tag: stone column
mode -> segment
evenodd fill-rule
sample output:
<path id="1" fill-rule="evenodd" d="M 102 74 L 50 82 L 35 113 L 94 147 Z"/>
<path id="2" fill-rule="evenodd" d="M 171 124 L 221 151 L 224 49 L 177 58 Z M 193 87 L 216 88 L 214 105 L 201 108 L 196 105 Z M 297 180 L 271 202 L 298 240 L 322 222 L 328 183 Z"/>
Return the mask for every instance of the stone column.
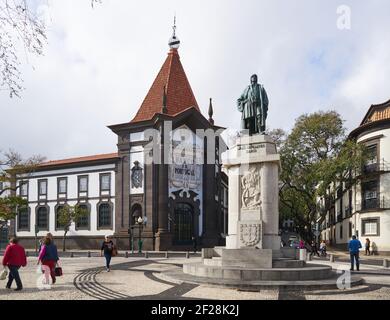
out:
<path id="1" fill-rule="evenodd" d="M 158 213 L 158 227 L 156 237 L 156 250 L 162 251 L 171 248 L 172 244 L 172 238 L 169 232 L 168 227 L 168 198 L 169 194 L 168 183 L 168 166 L 165 162 L 164 155 L 164 126 L 162 123 L 161 128 L 161 140 L 160 147 L 161 164 L 158 165 L 158 192 L 157 198 L 158 203 L 157 207 Z"/>

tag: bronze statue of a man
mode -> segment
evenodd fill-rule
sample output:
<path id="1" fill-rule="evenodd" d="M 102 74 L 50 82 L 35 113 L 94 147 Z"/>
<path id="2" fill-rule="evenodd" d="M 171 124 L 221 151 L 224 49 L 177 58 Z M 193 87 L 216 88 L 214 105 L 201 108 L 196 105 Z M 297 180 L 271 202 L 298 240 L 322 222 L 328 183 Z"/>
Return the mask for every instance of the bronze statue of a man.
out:
<path id="1" fill-rule="evenodd" d="M 262 85 L 257 83 L 258 82 L 257 75 L 253 74 L 250 79 L 251 84 L 245 89 L 242 95 L 238 98 L 237 103 L 238 110 L 242 113 L 242 118 L 241 129 L 249 129 L 249 134 L 252 135 L 258 133 L 264 133 L 266 129 L 266 121 L 269 101 L 267 95 L 266 91 Z"/>

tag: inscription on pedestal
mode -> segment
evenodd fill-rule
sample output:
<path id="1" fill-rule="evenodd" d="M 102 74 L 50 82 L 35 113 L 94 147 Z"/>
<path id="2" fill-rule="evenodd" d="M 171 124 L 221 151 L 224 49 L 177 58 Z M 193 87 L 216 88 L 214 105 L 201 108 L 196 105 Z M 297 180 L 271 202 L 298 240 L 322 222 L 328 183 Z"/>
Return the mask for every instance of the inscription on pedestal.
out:
<path id="1" fill-rule="evenodd" d="M 258 149 L 261 149 L 266 147 L 265 143 L 255 143 L 257 144 L 243 145 L 238 145 L 237 149 L 240 151 L 245 151 L 247 153 L 253 153 L 258 151 Z"/>
<path id="2" fill-rule="evenodd" d="M 240 244 L 238 245 L 241 247 L 256 247 L 254 246 L 261 248 L 262 246 L 262 225 L 261 221 L 245 221 L 239 223 L 239 240 Z"/>

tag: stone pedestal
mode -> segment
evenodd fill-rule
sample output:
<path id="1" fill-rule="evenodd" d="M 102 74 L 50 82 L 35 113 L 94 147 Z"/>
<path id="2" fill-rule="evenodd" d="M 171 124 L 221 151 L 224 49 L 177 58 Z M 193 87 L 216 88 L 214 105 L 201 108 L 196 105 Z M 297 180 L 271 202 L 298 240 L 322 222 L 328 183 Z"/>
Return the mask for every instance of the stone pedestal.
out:
<path id="1" fill-rule="evenodd" d="M 226 249 L 251 248 L 280 250 L 280 237 L 278 236 L 279 226 L 278 191 L 278 182 L 280 162 L 280 157 L 277 153 L 275 144 L 271 137 L 265 135 L 241 136 L 233 147 L 222 155 L 223 166 L 227 169 L 227 173 L 229 177 L 229 234 L 226 240 Z"/>

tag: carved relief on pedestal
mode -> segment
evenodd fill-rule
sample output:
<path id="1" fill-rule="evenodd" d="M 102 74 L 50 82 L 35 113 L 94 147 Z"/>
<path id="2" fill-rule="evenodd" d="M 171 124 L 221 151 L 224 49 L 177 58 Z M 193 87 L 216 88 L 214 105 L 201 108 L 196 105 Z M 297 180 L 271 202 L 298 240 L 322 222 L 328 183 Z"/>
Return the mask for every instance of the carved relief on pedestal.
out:
<path id="1" fill-rule="evenodd" d="M 262 232 L 261 227 L 261 223 L 245 222 L 241 222 L 239 226 L 239 232 L 240 246 L 247 246 L 251 247 L 255 246 L 261 242 L 261 238 Z"/>
<path id="2" fill-rule="evenodd" d="M 261 201 L 260 178 L 260 166 L 251 166 L 247 172 L 241 176 L 240 180 L 241 186 L 241 210 L 253 210 L 260 209 L 261 205 Z"/>

